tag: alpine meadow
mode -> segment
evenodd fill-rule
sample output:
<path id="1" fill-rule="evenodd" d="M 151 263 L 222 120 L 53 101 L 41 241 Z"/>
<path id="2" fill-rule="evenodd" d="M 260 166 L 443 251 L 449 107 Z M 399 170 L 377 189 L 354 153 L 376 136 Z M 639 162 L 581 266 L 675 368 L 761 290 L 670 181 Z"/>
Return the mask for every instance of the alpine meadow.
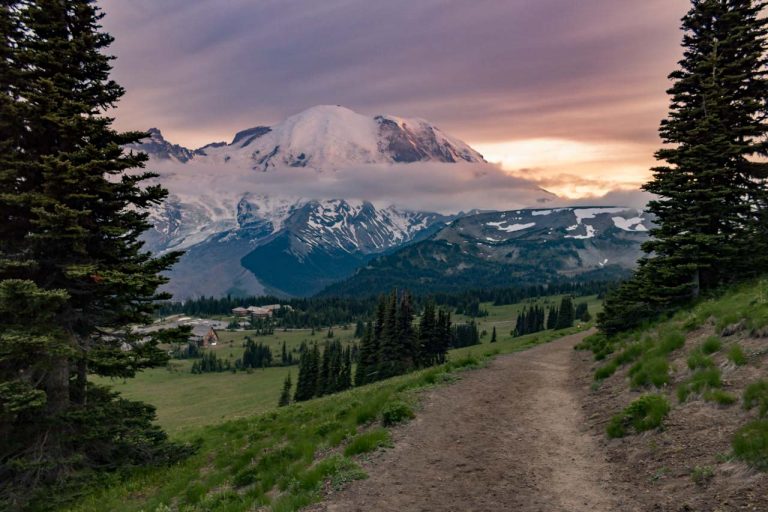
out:
<path id="1" fill-rule="evenodd" d="M 536 1 L 350 0 L 263 2 L 208 0 L 1 0 L 0 5 L 0 431 L 0 510 L 12 512 L 302 512 L 406 511 L 719 512 L 768 509 L 768 2 L 761 0 Z"/>

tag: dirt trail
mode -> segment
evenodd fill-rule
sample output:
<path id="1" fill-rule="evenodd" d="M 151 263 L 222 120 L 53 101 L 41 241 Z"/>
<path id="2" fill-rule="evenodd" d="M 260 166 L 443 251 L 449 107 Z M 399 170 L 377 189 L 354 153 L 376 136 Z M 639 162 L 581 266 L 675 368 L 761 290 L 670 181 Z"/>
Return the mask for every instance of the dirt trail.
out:
<path id="1" fill-rule="evenodd" d="M 438 511 L 597 512 L 636 509 L 614 497 L 627 494 L 616 492 L 602 451 L 587 431 L 582 414 L 580 392 L 573 384 L 574 345 L 584 337 L 581 333 L 522 352 L 498 357 L 488 368 L 464 374 L 458 383 L 436 389 L 425 396 L 422 410 L 415 420 L 394 433 L 395 447 L 377 456 L 365 467 L 371 478 L 356 482 L 311 510 L 334 512 L 369 511 L 383 512 Z"/>

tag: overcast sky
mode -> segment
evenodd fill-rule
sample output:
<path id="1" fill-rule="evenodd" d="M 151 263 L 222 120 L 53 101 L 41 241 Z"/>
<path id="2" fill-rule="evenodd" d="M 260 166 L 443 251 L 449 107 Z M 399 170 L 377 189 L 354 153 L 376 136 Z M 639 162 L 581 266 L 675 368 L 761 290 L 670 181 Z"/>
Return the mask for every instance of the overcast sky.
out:
<path id="1" fill-rule="evenodd" d="M 236 131 L 251 126 L 272 124 L 316 104 L 341 104 L 366 115 L 382 113 L 429 119 L 446 132 L 461 138 L 509 171 L 566 197 L 577 198 L 619 189 L 633 189 L 646 179 L 658 145 L 657 126 L 667 109 L 667 76 L 681 56 L 679 20 L 688 8 L 689 0 L 389 0 L 102 0 L 105 29 L 117 38 L 110 51 L 116 56 L 114 78 L 128 90 L 116 113 L 118 129 L 160 128 L 167 139 L 193 148 L 217 140 L 229 140 Z"/>

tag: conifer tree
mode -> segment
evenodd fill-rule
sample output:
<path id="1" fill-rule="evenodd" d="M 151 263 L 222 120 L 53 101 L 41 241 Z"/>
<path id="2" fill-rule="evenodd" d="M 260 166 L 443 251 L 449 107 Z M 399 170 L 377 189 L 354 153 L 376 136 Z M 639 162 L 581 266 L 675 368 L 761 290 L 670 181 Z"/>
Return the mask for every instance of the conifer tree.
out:
<path id="1" fill-rule="evenodd" d="M 413 312 L 410 294 L 406 291 L 402 295 L 396 314 L 396 338 L 399 346 L 398 350 L 399 354 L 399 367 L 398 372 L 403 373 L 409 371 L 415 367 L 420 357 L 416 335 L 413 325 Z"/>
<path id="2" fill-rule="evenodd" d="M 397 323 L 398 311 L 398 296 L 395 290 L 387 299 L 385 307 L 385 314 L 380 336 L 379 347 L 379 378 L 384 379 L 401 374 L 401 356 L 400 352 L 401 346 L 398 339 L 398 327 Z"/>
<path id="3" fill-rule="evenodd" d="M 490 343 L 495 343 L 497 342 L 497 338 L 496 327 L 494 326 L 492 331 L 492 335 L 490 341 Z"/>
<path id="4" fill-rule="evenodd" d="M 558 315 L 557 309 L 554 305 L 550 305 L 549 312 L 547 318 L 547 323 L 546 325 L 548 330 L 556 329 L 558 320 L 557 319 L 557 313 Z"/>
<path id="5" fill-rule="evenodd" d="M 425 305 L 419 322 L 418 337 L 418 343 L 420 356 L 419 361 L 419 365 L 425 367 L 434 365 L 436 361 L 437 343 L 438 345 L 437 332 L 437 328 L 435 314 L 435 307 L 434 302 L 428 301 Z"/>
<path id="6" fill-rule="evenodd" d="M 319 397 L 329 392 L 332 392 L 331 387 L 332 387 L 331 378 L 331 359 L 332 353 L 331 346 L 333 346 L 326 341 L 322 355 L 317 383 L 316 393 Z"/>
<path id="7" fill-rule="evenodd" d="M 373 325 L 370 321 L 365 328 L 365 332 L 360 344 L 360 350 L 359 361 L 356 369 L 355 378 L 355 385 L 358 386 L 371 382 L 375 380 L 379 349 L 374 336 L 374 330 Z"/>
<path id="8" fill-rule="evenodd" d="M 436 330 L 436 339 L 434 349 L 435 364 L 442 364 L 446 362 L 448 349 L 453 343 L 453 336 L 451 316 L 450 312 L 446 311 L 441 308 L 438 311 Z"/>
<path id="9" fill-rule="evenodd" d="M 0 506 L 35 507 L 39 498 L 51 506 L 68 495 L 68 483 L 84 478 L 87 472 L 109 471 L 125 466 L 172 460 L 177 449 L 166 443 L 165 435 L 152 423 L 154 408 L 126 400 L 92 382 L 91 375 L 128 378 L 145 368 L 164 364 L 168 356 L 157 348 L 157 339 L 144 342 L 130 331 L 129 325 L 149 322 L 156 300 L 169 297 L 155 292 L 167 280 L 159 274 L 178 260 L 177 252 L 156 259 L 144 251 L 139 236 L 149 227 L 147 209 L 165 199 L 165 189 L 142 184 L 155 174 L 138 171 L 147 159 L 143 154 L 124 153 L 121 146 L 139 141 L 146 133 L 116 133 L 104 111 L 116 105 L 124 90 L 109 78 L 111 58 L 103 53 L 113 39 L 99 29 L 100 12 L 92 0 L 0 2 L 0 208 L 4 222 L 0 223 L 0 406 Z M 55 486 L 58 492 L 50 494 L 47 486 Z"/>
<path id="10" fill-rule="evenodd" d="M 573 303 L 571 297 L 566 296 L 561 299 L 560 307 L 558 311 L 558 320 L 556 328 L 559 329 L 565 329 L 573 326 L 575 313 Z"/>
<path id="11" fill-rule="evenodd" d="M 656 158 L 664 163 L 654 169 L 653 179 L 643 187 L 659 197 L 649 203 L 648 210 L 656 216 L 656 227 L 651 230 L 652 238 L 642 246 L 647 255 L 630 281 L 608 296 L 599 323 L 602 331 L 611 333 L 630 328 L 645 320 L 681 304 L 724 283 L 766 271 L 766 180 L 768 165 L 758 159 L 768 154 L 766 110 L 768 85 L 766 49 L 767 22 L 762 12 L 768 4 L 764 1 L 746 0 L 695 0 L 682 22 L 684 55 L 679 68 L 672 73 L 671 105 L 668 117 L 661 122 L 660 135 L 667 146 L 657 152 Z"/>
<path id="12" fill-rule="evenodd" d="M 354 338 L 359 339 L 363 337 L 365 333 L 365 326 L 362 320 L 357 320 L 355 330 L 353 336 Z"/>
<path id="13" fill-rule="evenodd" d="M 352 351 L 350 347 L 344 349 L 342 356 L 342 362 L 341 371 L 339 379 L 339 390 L 342 391 L 352 387 Z"/>
<path id="14" fill-rule="evenodd" d="M 279 399 L 278 406 L 281 407 L 286 406 L 290 404 L 292 384 L 290 371 L 284 381 L 283 388 Z"/>

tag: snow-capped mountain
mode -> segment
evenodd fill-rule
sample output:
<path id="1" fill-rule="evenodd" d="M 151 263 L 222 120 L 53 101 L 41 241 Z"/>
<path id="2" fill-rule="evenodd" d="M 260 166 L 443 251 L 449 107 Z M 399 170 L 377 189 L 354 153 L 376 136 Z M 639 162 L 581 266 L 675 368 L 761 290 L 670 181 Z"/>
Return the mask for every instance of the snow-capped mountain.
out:
<path id="1" fill-rule="evenodd" d="M 272 293 L 302 296 L 311 295 L 324 287 L 349 275 L 358 267 L 377 255 L 430 235 L 452 219 L 437 214 L 405 211 L 393 207 L 379 208 L 368 202 L 340 200 L 280 201 L 250 196 L 238 202 L 237 226 L 212 233 L 199 242 L 196 237 L 187 237 L 182 245 L 187 252 L 170 273 L 171 281 L 167 288 L 177 297 L 232 294 L 237 295 Z M 274 206 L 271 210 L 263 205 Z"/>
<path id="2" fill-rule="evenodd" d="M 213 143 L 194 150 L 167 142 L 158 129 L 150 129 L 150 137 L 126 149 L 146 152 L 150 157 L 150 168 L 159 172 L 158 182 L 170 190 L 169 199 L 150 213 L 154 228 L 145 235 L 146 247 L 153 252 L 186 251 L 180 262 L 173 268 L 167 288 L 178 299 L 204 295 L 275 293 L 306 296 L 350 274 L 373 257 L 430 235 L 452 219 L 435 213 L 413 211 L 345 198 L 298 197 L 273 186 L 268 193 L 258 178 L 294 172 L 332 173 L 340 169 L 370 165 L 420 162 L 457 163 L 484 163 L 482 156 L 460 140 L 451 137 L 424 120 L 381 115 L 368 117 L 339 106 L 321 106 L 308 109 L 272 127 L 259 126 L 238 132 L 230 143 Z"/>
<path id="3" fill-rule="evenodd" d="M 157 128 L 149 130 L 152 136 L 141 144 L 130 146 L 159 159 L 172 159 L 182 163 L 191 161 L 217 165 L 243 166 L 262 171 L 278 168 L 307 167 L 322 171 L 328 171 L 359 164 L 403 163 L 431 161 L 448 163 L 463 162 L 484 163 L 483 156 L 463 142 L 446 134 L 426 120 L 402 118 L 388 115 L 364 116 L 344 107 L 326 105 L 313 107 L 293 116 L 274 126 L 259 126 L 238 132 L 230 143 L 213 143 L 193 151 L 168 143 Z"/>
<path id="4" fill-rule="evenodd" d="M 539 285 L 560 279 L 609 278 L 620 276 L 636 265 L 641 253 L 641 245 L 647 238 L 653 219 L 646 213 L 623 207 L 575 207 L 548 209 L 530 209 L 486 213 L 458 218 L 427 239 L 373 260 L 347 280 L 331 286 L 325 294 L 368 294 L 411 283 L 410 287 L 429 292 L 498 286 Z"/>

